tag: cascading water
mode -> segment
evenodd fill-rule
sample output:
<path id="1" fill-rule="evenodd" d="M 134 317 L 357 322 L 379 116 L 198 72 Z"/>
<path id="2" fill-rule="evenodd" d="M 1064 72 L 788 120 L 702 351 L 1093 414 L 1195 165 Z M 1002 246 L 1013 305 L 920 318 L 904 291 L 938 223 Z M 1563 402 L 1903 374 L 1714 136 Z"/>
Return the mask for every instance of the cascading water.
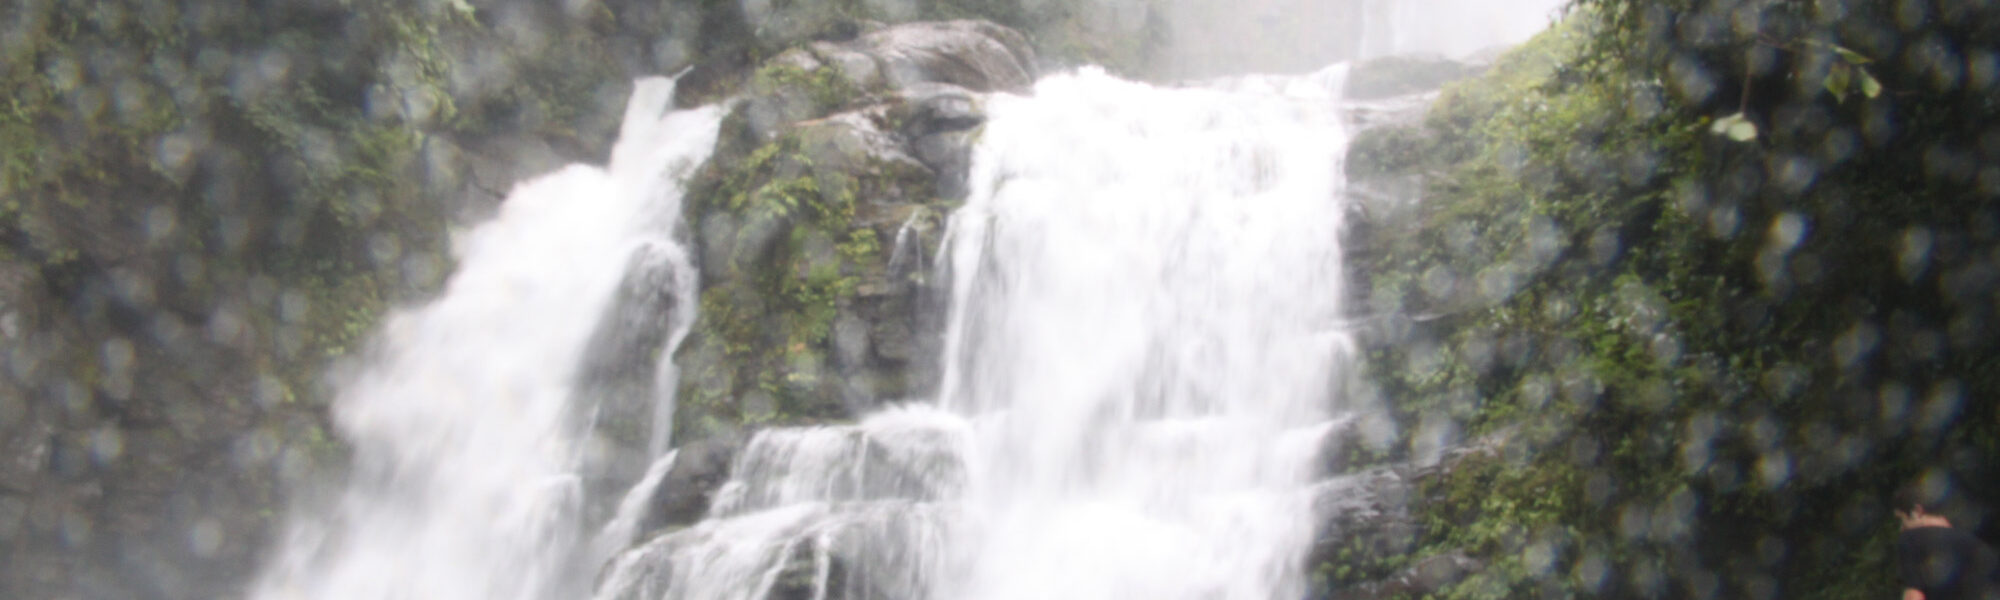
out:
<path id="1" fill-rule="evenodd" d="M 458 240 L 459 267 L 442 296 L 426 307 L 392 317 L 359 376 L 344 384 L 334 407 L 337 425 L 356 450 L 351 481 L 325 514 L 298 517 L 253 592 L 254 598 L 481 600 L 571 598 L 586 595 L 594 568 L 583 549 L 599 519 L 586 516 L 588 465 L 597 445 L 592 441 L 599 400 L 588 395 L 583 363 L 601 322 L 612 318 L 629 265 L 645 265 L 677 288 L 667 295 L 685 300 L 692 293 L 693 269 L 671 234 L 680 215 L 680 179 L 708 156 L 718 134 L 719 110 L 669 111 L 674 84 L 668 79 L 638 81 L 608 168 L 572 166 L 517 187 L 495 218 Z M 669 316 L 655 342 L 677 338 L 689 316 Z"/>
<path id="2" fill-rule="evenodd" d="M 972 527 L 960 551 L 967 573 L 938 582 L 938 598 L 1292 598 L 1302 592 L 1301 553 L 1313 530 L 1304 489 L 1319 436 L 1326 431 L 1348 340 L 1335 326 L 1341 311 L 1341 163 L 1347 139 L 1335 103 L 1344 70 L 1338 67 L 1309 77 L 1239 79 L 1207 89 L 1161 90 L 1092 73 L 1048 79 L 1031 98 L 996 98 L 973 173 L 974 199 L 955 216 L 950 260 L 955 289 L 942 406 L 973 419 L 977 430 L 965 503 Z"/>
<path id="3" fill-rule="evenodd" d="M 943 388 L 936 404 L 899 407 L 850 426 L 765 430 L 746 446 L 703 522 L 652 539 L 616 559 L 599 588 L 600 599 L 1251 599 L 1294 598 L 1303 592 L 1302 555 L 1314 529 L 1309 482 L 1314 455 L 1345 406 L 1337 385 L 1351 349 L 1340 323 L 1342 291 L 1340 234 L 1345 205 L 1341 164 L 1347 139 L 1336 104 L 1344 68 L 1296 78 L 1244 78 L 1191 89 L 1158 89 L 1090 71 L 1047 78 L 1030 97 L 994 96 L 974 161 L 969 202 L 953 216 L 941 260 L 952 284 Z"/>

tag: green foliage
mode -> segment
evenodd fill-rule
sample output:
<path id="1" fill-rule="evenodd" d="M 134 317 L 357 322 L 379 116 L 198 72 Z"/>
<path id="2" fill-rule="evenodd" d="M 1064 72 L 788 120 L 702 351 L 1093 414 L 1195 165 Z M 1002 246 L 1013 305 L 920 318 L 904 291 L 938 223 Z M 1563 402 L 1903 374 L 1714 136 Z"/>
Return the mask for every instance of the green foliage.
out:
<path id="1" fill-rule="evenodd" d="M 812 103 L 811 110 L 817 114 L 825 114 L 837 111 L 863 95 L 863 90 L 856 89 L 835 67 L 821 67 L 808 71 L 795 65 L 773 62 L 758 70 L 753 77 L 753 89 L 764 90 L 768 92 L 801 90 Z"/>
<path id="2" fill-rule="evenodd" d="M 1993 8 L 1947 2 L 1894 45 L 1866 34 L 1871 23 L 1891 22 L 1887 5 L 1710 1 L 1583 1 L 1567 25 L 1508 57 L 1487 76 L 1446 91 L 1421 132 L 1405 132 L 1418 156 L 1399 158 L 1388 169 L 1427 174 L 1424 208 L 1367 258 L 1376 306 L 1415 315 L 1367 359 L 1409 430 L 1424 422 L 1452 422 L 1464 436 L 1507 439 L 1507 457 L 1470 458 L 1428 492 L 1426 554 L 1469 548 L 1492 566 L 1447 594 L 1461 599 L 1584 596 L 1867 598 L 1895 592 L 1885 546 L 1892 532 L 1880 500 L 1901 481 L 1932 469 L 1955 477 L 1961 493 L 1990 506 L 2000 496 L 1992 486 L 2000 417 L 1984 398 L 2000 391 L 1985 365 L 1996 351 L 1990 305 L 1964 299 L 1996 291 L 1990 278 L 1968 279 L 2000 241 L 2000 217 L 1990 208 L 2000 177 L 1971 166 L 1996 157 L 1974 138 L 1996 126 L 1993 67 L 1965 68 L 1948 77 L 1926 66 L 1927 40 L 1991 39 Z M 1719 36 L 1697 44 L 1670 35 L 1709 24 Z M 1991 534 L 1990 520 L 1966 525 Z"/>
<path id="3" fill-rule="evenodd" d="M 738 162 L 706 172 L 691 195 L 692 213 L 712 222 L 734 223 L 730 231 L 710 230 L 709 248 L 728 248 L 727 272 L 718 274 L 703 291 L 700 318 L 681 354 L 693 365 L 683 379 L 682 401 L 694 416 L 677 424 L 677 435 L 695 436 L 737 426 L 840 417 L 839 381 L 829 374 L 832 326 L 841 312 L 855 301 L 862 275 L 883 265 L 878 233 L 856 221 L 856 204 L 852 190 L 834 194 L 819 182 L 836 174 L 822 173 L 802 151 L 798 134 L 790 133 L 754 150 Z"/>

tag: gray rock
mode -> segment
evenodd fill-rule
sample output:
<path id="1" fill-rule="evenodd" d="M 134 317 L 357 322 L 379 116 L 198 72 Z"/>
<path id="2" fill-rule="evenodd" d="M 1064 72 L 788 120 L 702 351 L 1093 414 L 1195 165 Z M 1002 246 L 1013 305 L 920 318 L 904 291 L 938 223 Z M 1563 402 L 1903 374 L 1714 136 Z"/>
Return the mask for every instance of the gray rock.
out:
<path id="1" fill-rule="evenodd" d="M 731 426 L 746 415 L 772 413 L 790 421 L 852 418 L 890 401 L 922 396 L 935 384 L 935 368 L 923 359 L 941 345 L 941 318 L 926 269 L 942 240 L 943 218 L 965 194 L 972 144 L 985 117 L 981 93 L 1025 90 L 1032 78 L 1033 53 L 1018 33 L 983 21 L 959 21 L 862 28 L 851 40 L 823 39 L 778 55 L 757 68 L 746 97 L 725 120 L 716 153 L 689 201 L 706 294 L 720 294 L 743 315 L 766 315 L 773 321 L 819 328 L 803 345 L 786 335 L 698 326 L 679 356 L 687 395 L 676 415 L 679 439 L 698 440 L 705 428 Z M 843 280 L 830 314 L 800 314 L 771 283 L 770 268 L 788 268 L 787 278 L 836 272 Z M 705 194 L 755 194 L 782 188 L 797 208 L 765 211 Z M 785 389 L 759 394 L 756 379 L 772 375 L 785 382 Z"/>
<path id="2" fill-rule="evenodd" d="M 915 139 L 936 134 L 972 129 L 985 122 L 984 104 L 974 92 L 956 85 L 931 83 L 911 86 L 900 91 L 886 115 L 904 137 Z"/>
<path id="3" fill-rule="evenodd" d="M 676 81 L 675 98 L 676 107 L 686 109 L 723 101 L 742 87 L 750 70 L 754 66 L 753 53 L 747 48 L 740 48 L 733 51 L 721 53 L 688 67 Z"/>
<path id="4" fill-rule="evenodd" d="M 733 463 L 744 447 L 745 439 L 740 435 L 716 435 L 704 440 L 680 446 L 674 463 L 648 503 L 651 508 L 641 521 L 640 532 L 650 532 L 669 527 L 684 526 L 698 521 L 706 515 L 718 488 L 728 480 Z M 637 539 L 645 539 L 650 535 L 642 534 Z"/>
<path id="5" fill-rule="evenodd" d="M 1374 600 L 1382 598 L 1421 598 L 1442 592 L 1446 588 L 1464 580 L 1484 567 L 1483 563 L 1460 552 L 1453 551 L 1423 558 L 1389 578 L 1336 589 L 1321 597 L 1327 600 Z"/>
<path id="6" fill-rule="evenodd" d="M 1413 493 L 1412 485 L 1406 477 L 1393 468 L 1378 468 L 1359 473 L 1337 477 L 1321 483 L 1316 490 L 1313 510 L 1319 522 L 1313 548 L 1309 555 L 1309 565 L 1338 559 L 1343 552 L 1372 557 L 1382 557 L 1405 554 L 1412 550 L 1420 533 L 1420 526 L 1412 517 L 1409 509 Z"/>
<path id="7" fill-rule="evenodd" d="M 979 98 L 964 88 L 948 85 L 933 84 L 907 89 L 901 96 L 901 101 L 890 109 L 889 116 L 909 142 L 910 150 L 917 160 L 937 173 L 938 193 L 947 200 L 962 200 L 970 193 L 964 184 L 969 175 L 972 145 L 977 139 L 976 128 L 985 122 L 984 107 Z"/>
<path id="8" fill-rule="evenodd" d="M 761 133 L 774 133 L 779 125 L 818 117 L 843 107 L 820 106 L 816 115 L 807 101 L 814 92 L 781 82 L 762 81 L 749 75 L 755 69 L 783 68 L 811 74 L 829 68 L 851 92 L 869 96 L 918 89 L 933 84 L 945 84 L 974 92 L 1025 91 L 1034 79 L 1036 59 L 1033 50 L 1019 33 L 986 21 L 912 22 L 893 26 L 859 24 L 854 36 L 834 36 L 786 50 L 761 65 L 751 64 L 748 51 L 723 54 L 694 65 L 682 80 L 675 99 L 678 106 L 689 107 L 726 98 L 748 84 L 748 103 L 759 104 L 752 125 Z"/>
<path id="9" fill-rule="evenodd" d="M 836 68 L 849 86 L 857 90 L 873 91 L 883 89 L 887 84 L 877 57 L 848 45 L 826 42 L 816 42 L 809 46 L 810 51 L 821 61 Z"/>
<path id="10" fill-rule="evenodd" d="M 1430 532 L 1415 517 L 1426 498 L 1419 494 L 1429 482 L 1444 480 L 1469 460 L 1495 457 L 1505 445 L 1505 437 L 1491 437 L 1446 450 L 1433 462 L 1378 467 L 1329 479 L 1317 486 L 1313 509 L 1318 524 L 1306 564 L 1316 570 L 1344 567 L 1348 574 L 1312 595 L 1316 600 L 1356 600 L 1395 597 L 1422 597 L 1459 582 L 1483 567 L 1481 563 L 1456 550 L 1419 557 L 1405 564 Z"/>
<path id="11" fill-rule="evenodd" d="M 665 432 L 654 432 L 655 383 L 661 356 L 681 308 L 675 291 L 677 280 L 693 276 L 679 271 L 673 259 L 678 250 L 650 243 L 633 251 L 611 308 L 597 323 L 579 366 L 576 383 L 580 396 L 595 405 L 590 449 L 582 469 L 592 503 L 585 510 L 594 517 L 613 508 L 610 503 L 628 483 L 638 479 L 647 467 L 651 438 Z"/>
<path id="12" fill-rule="evenodd" d="M 801 143 L 801 151 L 816 169 L 854 174 L 887 171 L 906 173 L 912 178 L 929 179 L 934 177 L 928 167 L 909 154 L 905 140 L 881 129 L 872 115 L 856 112 L 840 114 L 798 125 L 796 131 Z M 862 197 L 861 201 L 890 202 L 897 203 L 927 200 L 921 197 L 912 198 Z"/>
<path id="13" fill-rule="evenodd" d="M 852 46 L 879 60 L 888 84 L 895 89 L 904 89 L 924 83 L 946 83 L 979 92 L 1002 91 L 1025 91 L 1033 82 L 1034 51 L 1018 32 L 984 21 L 953 21 L 905 24 L 862 35 Z"/>

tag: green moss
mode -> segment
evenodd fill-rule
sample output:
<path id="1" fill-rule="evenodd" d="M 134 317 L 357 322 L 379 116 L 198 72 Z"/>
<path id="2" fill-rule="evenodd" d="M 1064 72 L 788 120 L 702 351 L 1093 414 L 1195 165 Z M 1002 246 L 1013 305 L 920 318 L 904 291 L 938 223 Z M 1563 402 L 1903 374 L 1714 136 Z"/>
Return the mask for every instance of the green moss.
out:
<path id="1" fill-rule="evenodd" d="M 708 231 L 722 237 L 705 241 L 710 248 L 727 248 L 727 272 L 717 274 L 703 292 L 701 317 L 682 352 L 682 364 L 693 364 L 683 382 L 683 404 L 695 406 L 689 419 L 677 424 L 677 434 L 694 436 L 739 426 L 841 417 L 840 380 L 832 376 L 829 358 L 833 321 L 857 298 L 862 274 L 882 264 L 878 233 L 857 221 L 852 187 L 829 193 L 819 182 L 834 174 L 817 168 L 802 151 L 799 136 L 788 133 L 776 141 L 757 148 L 725 170 L 707 172 L 691 197 L 694 215 L 736 224 L 731 232 Z"/>
<path id="2" fill-rule="evenodd" d="M 1990 103 L 1961 101 L 1961 91 L 1917 92 L 1925 102 L 1861 107 L 1824 92 L 1783 82 L 1808 77 L 1812 44 L 1787 47 L 1782 40 L 1806 30 L 1839 37 L 1858 15 L 1832 17 L 1818 30 L 1775 5 L 1759 8 L 1772 34 L 1722 44 L 1786 48 L 1766 81 L 1743 82 L 1742 52 L 1674 47 L 1632 20 L 1598 28 L 1575 22 L 1506 57 L 1487 75 L 1446 91 L 1409 148 L 1387 165 L 1427 175 L 1423 207 L 1363 259 L 1377 305 L 1422 317 L 1385 333 L 1366 363 L 1406 425 L 1449 421 L 1466 437 L 1506 439 L 1507 453 L 1469 458 L 1425 491 L 1419 510 L 1432 526 L 1419 555 L 1469 550 L 1490 566 L 1445 594 L 1453 598 L 1618 597 L 1644 589 L 1669 597 L 1696 595 L 1702 585 L 1732 596 L 1775 584 L 1785 597 L 1862 598 L 1892 587 L 1880 501 L 1895 484 L 1927 469 L 1952 471 L 1968 492 L 1988 495 L 1997 422 L 1991 404 L 1963 405 L 1959 419 L 1924 430 L 1879 412 L 1882 390 L 1930 389 L 1981 397 L 2000 391 L 1981 364 L 1996 355 L 1994 343 L 1969 341 L 1944 357 L 1885 341 L 1888 335 L 1914 339 L 1968 313 L 1896 258 L 1909 232 L 1954 232 L 1980 253 L 1992 247 L 1990 195 L 1965 178 L 1912 175 L 1962 141 L 1963 131 L 1999 122 Z M 1754 119 L 1811 113 L 1825 118 L 1742 143 L 1708 133 L 1715 116 L 1747 108 Z M 1824 144 L 1886 113 L 1910 120 L 1895 140 L 1822 162 Z M 1694 60 L 1720 89 L 1721 104 L 1686 98 L 1661 78 Z M 1811 179 L 1787 183 L 1770 164 L 1811 168 Z M 1940 272 L 1967 268 L 1963 259 L 1937 258 Z M 1906 74 L 1881 67 L 1889 88 Z M 1940 466 L 1941 452 L 1972 462 Z"/>
<path id="3" fill-rule="evenodd" d="M 810 100 L 812 114 L 825 115 L 839 111 L 864 95 L 864 90 L 857 89 L 834 67 L 822 66 L 809 70 L 780 61 L 772 61 L 756 71 L 752 78 L 752 89 L 770 94 L 798 93 Z"/>
<path id="4" fill-rule="evenodd" d="M 36 266 L 52 294 L 88 294 L 113 266 L 147 280 L 159 305 L 131 306 L 132 311 L 206 310 L 258 288 L 257 305 L 235 305 L 249 332 L 225 343 L 257 363 L 243 372 L 278 376 L 288 398 L 269 418 L 317 414 L 325 402 L 319 376 L 329 359 L 350 353 L 390 303 L 416 295 L 436 282 L 405 279 L 404 261 L 443 256 L 445 216 L 417 176 L 428 127 L 453 115 L 455 102 L 445 90 L 452 66 L 437 45 L 440 35 L 473 33 L 476 23 L 412 6 L 369 3 L 341 16 L 344 27 L 327 28 L 293 18 L 310 9 L 214 13 L 207 19 L 184 18 L 174 5 L 152 2 L 100 2 L 83 11 L 33 0 L 5 9 L 14 28 L 0 80 L 9 90 L 0 117 L 0 255 Z M 428 119 L 366 106 L 359 92 L 373 84 L 386 94 L 424 96 L 433 105 Z M 270 80 L 251 85 L 232 78 L 231 61 L 267 58 Z M 66 334 L 80 340 L 119 334 L 100 319 L 74 325 Z M 349 50 L 342 60 L 315 60 L 332 43 Z M 183 270 L 189 261 L 200 261 L 194 277 Z M 199 328 L 203 314 L 181 314 Z"/>

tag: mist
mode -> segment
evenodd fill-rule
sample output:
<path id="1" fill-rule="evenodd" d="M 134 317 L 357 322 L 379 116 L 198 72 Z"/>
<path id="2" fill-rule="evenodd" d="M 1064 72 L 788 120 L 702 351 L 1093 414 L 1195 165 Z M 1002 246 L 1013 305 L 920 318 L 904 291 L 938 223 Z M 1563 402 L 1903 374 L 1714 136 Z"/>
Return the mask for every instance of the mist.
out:
<path id="1" fill-rule="evenodd" d="M 1245 72 L 1288 73 L 1310 72 L 1339 61 L 1397 55 L 1430 54 L 1459 58 L 1518 43 L 1547 28 L 1567 0 L 1247 0 L 1243 2 L 1216 2 L 1205 0 L 1170 0 L 1161 6 L 1166 33 L 1157 59 L 1171 77 L 1205 77 Z M 1110 13 L 1133 13 L 1138 3 L 1102 2 Z"/>

